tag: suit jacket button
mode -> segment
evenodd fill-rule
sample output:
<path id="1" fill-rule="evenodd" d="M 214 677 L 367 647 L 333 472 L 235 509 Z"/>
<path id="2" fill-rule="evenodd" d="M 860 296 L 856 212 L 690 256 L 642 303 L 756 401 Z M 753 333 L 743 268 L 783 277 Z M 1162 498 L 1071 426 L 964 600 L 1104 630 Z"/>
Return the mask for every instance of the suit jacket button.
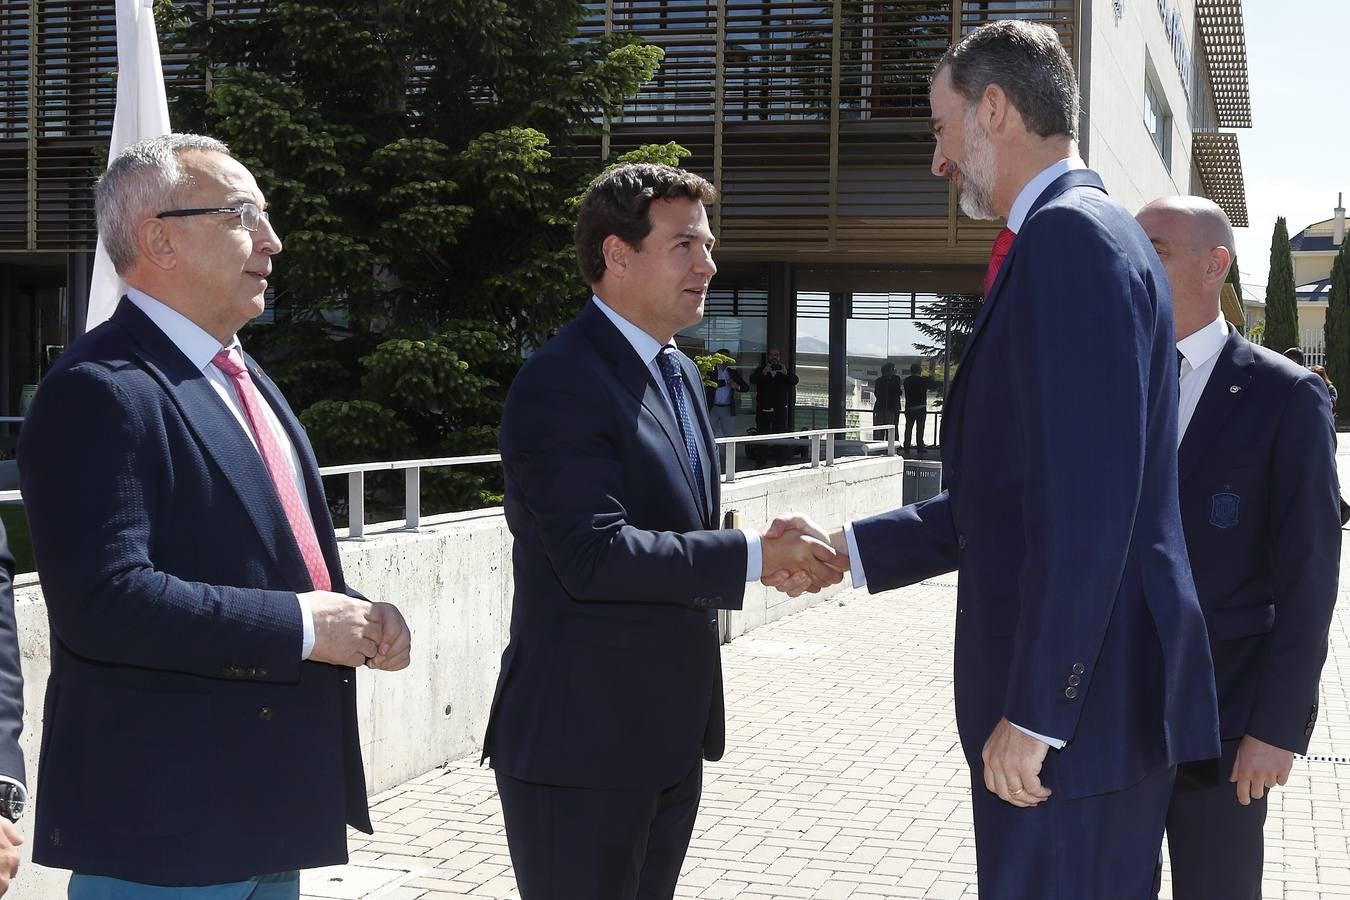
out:
<path id="1" fill-rule="evenodd" d="M 264 706 L 259 709 L 258 717 L 262 720 L 272 720 L 273 712 L 270 707 Z"/>
<path id="2" fill-rule="evenodd" d="M 963 534 L 958 534 L 958 549 L 964 549 L 967 544 L 967 537 Z"/>
<path id="3" fill-rule="evenodd" d="M 259 667 L 257 670 L 257 678 L 265 678 L 267 675 L 267 669 L 264 667 Z"/>
<path id="4" fill-rule="evenodd" d="M 1079 663 L 1075 663 L 1072 667 L 1073 674 L 1080 675 L 1085 672 L 1085 668 L 1083 664 Z"/>
<path id="5" fill-rule="evenodd" d="M 1076 686 L 1080 684 L 1081 680 L 1080 676 L 1076 674 L 1069 676 L 1067 682 L 1070 686 Z"/>
<path id="6" fill-rule="evenodd" d="M 708 629 L 711 631 L 716 632 L 718 628 L 718 621 L 716 619 L 708 621 Z"/>
<path id="7" fill-rule="evenodd" d="M 1065 689 L 1064 694 L 1066 698 L 1071 700 L 1076 698 L 1077 694 L 1076 687 L 1070 686 Z"/>

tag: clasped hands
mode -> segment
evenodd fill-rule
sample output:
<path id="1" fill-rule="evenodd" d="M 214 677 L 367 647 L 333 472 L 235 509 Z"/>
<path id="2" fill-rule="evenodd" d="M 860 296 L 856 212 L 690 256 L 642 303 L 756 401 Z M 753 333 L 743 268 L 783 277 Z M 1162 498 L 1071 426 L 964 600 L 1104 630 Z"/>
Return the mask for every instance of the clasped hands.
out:
<path id="1" fill-rule="evenodd" d="M 830 534 L 803 514 L 777 517 L 761 535 L 763 562 L 761 583 L 795 597 L 807 592 L 815 593 L 826 587 L 839 583 L 849 568 L 848 552 L 842 529 Z"/>
<path id="2" fill-rule="evenodd" d="M 353 667 L 363 666 L 386 671 L 397 671 L 407 667 L 410 661 L 411 635 L 403 616 L 393 604 L 367 601 L 328 591 L 313 591 L 305 595 L 314 623 L 315 641 L 309 660 Z"/>

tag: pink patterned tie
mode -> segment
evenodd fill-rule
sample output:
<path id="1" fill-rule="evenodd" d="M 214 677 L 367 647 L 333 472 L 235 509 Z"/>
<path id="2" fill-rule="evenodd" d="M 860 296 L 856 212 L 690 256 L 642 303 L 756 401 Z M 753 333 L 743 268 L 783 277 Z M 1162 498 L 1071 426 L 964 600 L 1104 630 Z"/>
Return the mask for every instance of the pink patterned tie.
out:
<path id="1" fill-rule="evenodd" d="M 256 440 L 260 454 L 271 479 L 301 552 L 315 589 L 331 591 L 331 579 L 311 519 L 307 515 L 285 456 L 262 412 L 263 399 L 258 392 L 242 362 L 242 355 L 238 349 L 221 350 L 211 362 L 232 381 Z"/>

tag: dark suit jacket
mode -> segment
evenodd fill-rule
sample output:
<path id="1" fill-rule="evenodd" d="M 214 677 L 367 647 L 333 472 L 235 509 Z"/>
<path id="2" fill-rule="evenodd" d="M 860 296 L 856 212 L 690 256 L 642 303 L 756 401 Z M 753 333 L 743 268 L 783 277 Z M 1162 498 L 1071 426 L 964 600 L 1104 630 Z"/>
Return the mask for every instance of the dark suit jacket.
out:
<path id="1" fill-rule="evenodd" d="M 0 773 L 26 785 L 25 765 L 19 742 L 23 721 L 23 680 L 17 635 L 12 584 L 16 566 L 8 548 L 4 525 L 0 522 Z"/>
<path id="2" fill-rule="evenodd" d="M 1179 449 L 1181 511 L 1196 588 L 1208 626 L 1216 674 L 1222 739 L 1237 739 L 1247 734 L 1300 754 L 1305 753 L 1317 716 L 1319 684 L 1337 592 L 1341 537 L 1334 434 L 1325 386 L 1317 375 L 1231 331 L 1219 356 Z"/>
<path id="3" fill-rule="evenodd" d="M 903 394 L 903 379 L 898 375 L 892 373 L 888 375 L 882 375 L 873 381 L 874 410 L 880 410 L 898 414 L 902 406 Z"/>
<path id="4" fill-rule="evenodd" d="M 33 858 L 44 865 L 156 884 L 197 885 L 346 861 L 346 824 L 370 831 L 357 729 L 353 670 L 300 660 L 303 625 L 295 594 L 313 589 L 303 560 L 261 457 L 207 379 L 139 309 L 124 299 L 111 319 L 74 343 L 45 378 L 24 424 L 19 445 L 20 477 L 52 633 L 51 674 L 46 691 Z M 315 460 L 304 431 L 272 382 L 246 357 L 253 379 L 288 431 L 304 468 L 315 528 L 337 592 L 346 589 Z"/>
<path id="5" fill-rule="evenodd" d="M 748 390 L 748 385 L 741 375 L 738 369 L 729 366 L 727 370 L 730 379 L 733 384 L 739 387 L 741 391 Z M 716 387 L 710 387 L 705 385 L 704 388 L 706 405 L 710 408 L 714 405 L 715 401 Z M 710 376 L 716 381 L 717 375 L 716 368 Z M 733 392 L 733 406 L 735 401 Z"/>
<path id="6" fill-rule="evenodd" d="M 1177 501 L 1176 411 L 1177 376 L 1169 291 L 1159 259 L 1131 216 L 1107 196 L 1096 173 L 1081 169 L 1058 178 L 1035 202 L 977 318 L 944 410 L 942 456 L 948 489 L 934 499 L 856 523 L 855 535 L 872 592 L 960 568 L 954 672 L 958 725 L 969 762 L 978 773 L 982 746 L 1001 716 L 1038 733 L 1071 741 L 1059 755 L 1051 788 L 1070 799 L 1121 789 L 1172 763 L 1219 754 L 1213 676 L 1204 624 L 1191 581 Z"/>
<path id="7" fill-rule="evenodd" d="M 761 365 L 753 370 L 750 376 L 750 382 L 756 385 L 756 409 L 760 411 L 786 409 L 790 404 L 791 388 L 799 383 L 799 376 L 786 368 L 766 376 Z"/>
<path id="8" fill-rule="evenodd" d="M 505 481 L 505 515 L 512 534 L 515 589 L 509 644 L 505 650 L 483 750 L 495 769 L 516 778 L 544 784 L 597 788 L 653 789 L 671 786 L 688 774 L 698 758 L 719 759 L 724 747 L 723 699 L 716 608 L 741 608 L 745 583 L 746 546 L 739 530 L 716 530 L 719 495 L 714 461 L 711 510 L 705 518 L 679 429 L 664 400 L 665 392 L 621 333 L 592 302 L 579 316 L 526 362 L 509 389 L 500 435 Z M 714 446 L 704 405 L 692 402 L 704 447 Z M 681 358 L 690 398 L 700 397 L 698 372 L 689 360 Z"/>

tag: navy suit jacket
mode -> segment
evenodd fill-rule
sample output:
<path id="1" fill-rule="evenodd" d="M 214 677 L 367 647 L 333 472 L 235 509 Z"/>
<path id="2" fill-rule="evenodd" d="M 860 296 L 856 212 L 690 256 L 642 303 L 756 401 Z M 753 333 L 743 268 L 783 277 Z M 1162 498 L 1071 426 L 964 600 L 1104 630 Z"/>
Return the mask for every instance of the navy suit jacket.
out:
<path id="1" fill-rule="evenodd" d="M 18 456 L 21 484 L 52 633 L 33 843 L 35 861 L 45 865 L 163 885 L 200 885 L 346 861 L 346 823 L 370 831 L 358 737 L 353 669 L 301 661 L 302 624 L 295 593 L 312 590 L 306 567 L 260 455 L 206 378 L 141 311 L 124 298 L 111 319 L 72 344 L 45 378 L 21 431 Z M 282 422 L 301 459 L 316 531 L 337 592 L 345 589 L 333 531 L 311 447 L 301 426 L 271 381 L 246 357 L 253 379 Z"/>
<path id="2" fill-rule="evenodd" d="M 854 532 L 871 591 L 880 591 L 959 568 L 954 676 L 958 725 L 969 763 L 978 775 L 981 748 L 1001 716 L 1038 733 L 1070 741 L 1057 759 L 1047 786 L 1070 798 L 1123 789 L 1171 763 L 1218 755 L 1216 703 L 1208 643 L 1189 571 L 1177 500 L 1177 375 L 1169 292 L 1160 261 L 1132 217 L 1107 195 L 1096 173 L 1083 169 L 1060 176 L 1036 201 L 977 317 L 944 410 L 942 456 L 948 489 L 932 500 L 858 522 Z"/>
<path id="3" fill-rule="evenodd" d="M 1179 459 L 1181 511 L 1196 588 L 1208 626 L 1216 674 L 1222 738 L 1229 741 L 1247 734 L 1296 753 L 1305 753 L 1317 716 L 1318 689 L 1337 592 L 1341 535 L 1334 432 L 1325 384 L 1316 374 L 1230 331 L 1181 443 Z"/>
<path id="4" fill-rule="evenodd" d="M 507 394 L 500 436 L 505 482 L 505 516 L 512 535 L 515 590 L 510 631 L 483 748 L 494 769 L 518 779 L 552 785 L 613 789 L 667 788 L 687 776 L 700 757 L 720 759 L 724 745 L 724 709 L 716 608 L 741 608 L 745 584 L 747 546 L 739 530 L 716 530 L 719 498 L 715 455 L 711 455 L 712 507 L 705 513 L 680 432 L 660 386 L 625 337 L 594 303 L 526 362 Z M 696 367 L 680 355 L 692 413 L 705 447 L 714 446 Z"/>
<path id="5" fill-rule="evenodd" d="M 23 721 L 23 680 L 15 617 L 14 600 L 12 587 L 15 564 L 8 547 L 4 526 L 0 521 L 0 773 L 26 785 L 24 760 L 19 742 Z"/>

